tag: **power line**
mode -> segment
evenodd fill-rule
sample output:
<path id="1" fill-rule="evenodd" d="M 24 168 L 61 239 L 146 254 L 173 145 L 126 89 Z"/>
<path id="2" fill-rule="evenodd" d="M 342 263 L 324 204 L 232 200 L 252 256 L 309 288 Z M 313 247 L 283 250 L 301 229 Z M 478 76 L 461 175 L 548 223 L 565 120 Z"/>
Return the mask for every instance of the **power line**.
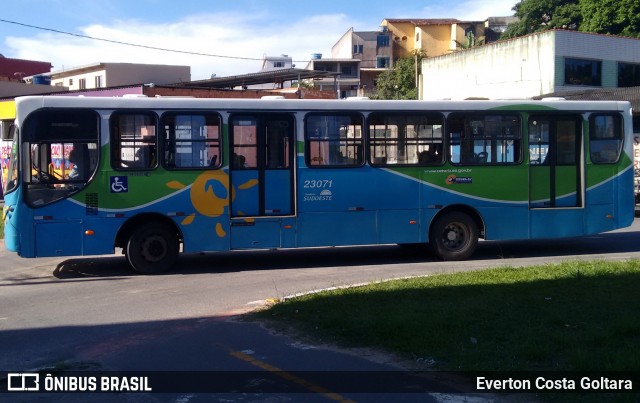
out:
<path id="1" fill-rule="evenodd" d="M 55 29 L 28 24 L 4 19 L 0 19 L 0 22 L 46 31 L 70 36 L 116 44 L 121 45 L 153 50 L 192 55 L 229 59 L 253 61 L 263 61 L 263 58 L 256 58 L 235 56 L 221 55 L 197 52 L 186 51 L 173 49 L 150 46 L 137 44 L 126 42 L 88 36 L 59 30 Z M 298 60 L 300 61 L 291 60 L 295 63 L 305 63 L 310 60 Z M 377 60 L 359 60 L 362 62 L 374 62 Z"/>
<path id="2" fill-rule="evenodd" d="M 169 52 L 192 55 L 231 59 L 257 61 L 262 61 L 262 58 L 255 58 L 235 56 L 220 55 L 197 52 L 193 52 L 180 50 L 157 47 L 137 44 L 101 38 L 94 37 L 48 28 L 2 19 L 0 19 L 0 22 L 12 24 L 35 29 L 67 35 L 87 39 L 99 41 L 134 47 Z"/>

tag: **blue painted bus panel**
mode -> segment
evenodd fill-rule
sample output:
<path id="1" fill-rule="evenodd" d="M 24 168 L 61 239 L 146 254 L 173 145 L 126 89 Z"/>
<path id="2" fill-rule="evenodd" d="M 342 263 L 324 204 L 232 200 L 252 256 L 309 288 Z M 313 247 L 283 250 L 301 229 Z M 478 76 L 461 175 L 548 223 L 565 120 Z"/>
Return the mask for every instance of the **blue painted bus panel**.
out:
<path id="1" fill-rule="evenodd" d="M 376 212 L 372 211 L 352 211 L 348 212 L 316 213 L 303 213 L 299 215 L 298 224 L 298 247 L 359 245 L 372 244 L 377 244 Z"/>
<path id="2" fill-rule="evenodd" d="M 292 196 L 290 182 L 291 184 L 291 173 L 287 170 L 267 170 L 265 173 L 265 215 L 287 215 L 292 214 Z"/>
<path id="3" fill-rule="evenodd" d="M 580 208 L 574 208 L 570 209 L 535 209 L 530 212 L 530 239 L 545 238 L 555 238 L 579 236 L 585 234 L 585 216 L 584 209 Z"/>
<path id="4" fill-rule="evenodd" d="M 298 246 L 297 237 L 297 217 L 282 217 L 280 223 L 281 221 L 281 232 L 280 230 L 281 238 L 281 248 L 294 248 Z"/>
<path id="5" fill-rule="evenodd" d="M 633 184 L 634 178 L 634 170 L 630 167 L 618 176 L 615 183 L 614 188 L 616 191 L 615 203 L 617 207 L 615 211 L 616 228 L 622 228 L 630 226 L 633 222 L 635 218 L 635 209 L 632 207 L 636 205 L 634 201 L 635 196 Z M 625 209 L 624 206 L 631 206 L 631 208 Z"/>
<path id="6" fill-rule="evenodd" d="M 83 239 L 82 246 L 83 246 L 82 255 L 94 255 L 114 253 L 115 235 L 124 222 L 124 219 L 110 218 L 106 218 L 98 216 L 87 216 L 82 220 L 83 224 L 81 231 Z M 83 231 L 92 230 L 94 235 L 85 235 Z"/>
<path id="7" fill-rule="evenodd" d="M 526 239 L 529 238 L 529 230 L 527 225 L 521 225 L 516 223 L 528 223 L 530 211 L 527 204 L 521 205 L 498 206 L 492 207 L 479 207 L 478 212 L 487 225 L 485 231 L 485 239 L 492 240 Z"/>
<path id="8" fill-rule="evenodd" d="M 27 208 L 22 208 L 16 212 L 16 205 L 21 198 L 20 196 L 22 192 L 21 188 L 18 189 L 4 196 L 4 200 L 5 204 L 3 208 L 4 230 L 4 244 L 6 249 L 13 252 L 20 252 L 20 232 L 16 231 L 19 226 L 18 222 L 20 213 L 24 214 Z"/>
<path id="9" fill-rule="evenodd" d="M 281 239 L 280 235 L 281 219 L 267 219 L 259 218 L 251 221 L 239 220 L 233 220 L 230 227 L 231 245 L 231 249 L 250 249 L 277 248 L 281 247 Z"/>
<path id="10" fill-rule="evenodd" d="M 600 205 L 591 205 L 587 211 L 585 223 L 586 223 L 586 229 L 587 233 L 599 233 L 614 230 L 616 221 L 614 218 L 614 208 L 613 204 L 602 204 Z"/>
<path id="11" fill-rule="evenodd" d="M 82 255 L 83 246 L 82 231 L 82 222 L 79 220 L 67 220 L 59 222 L 47 221 L 35 221 L 35 231 L 36 257 L 65 256 Z"/>
<path id="12" fill-rule="evenodd" d="M 177 221 L 184 238 L 183 247 L 184 251 L 190 253 L 196 253 L 202 251 L 226 251 L 230 249 L 229 219 L 227 214 L 216 217 L 210 217 L 200 214 L 196 214 L 193 220 L 189 221 L 182 219 Z"/>
<path id="13" fill-rule="evenodd" d="M 233 217 L 250 216 L 255 216 L 259 215 L 259 191 L 260 187 L 258 183 L 258 171 L 254 170 L 237 170 L 232 172 L 231 177 L 232 186 L 235 192 L 235 196 L 232 200 L 231 204 Z"/>
<path id="14" fill-rule="evenodd" d="M 421 228 L 419 224 L 419 210 L 383 210 L 378 212 L 378 243 L 384 244 L 399 243 L 416 243 L 420 242 L 420 234 Z"/>
<path id="15" fill-rule="evenodd" d="M 614 202 L 615 192 L 614 187 L 617 180 L 615 176 L 616 172 L 616 168 L 612 166 L 610 170 L 605 166 L 599 166 L 599 170 L 603 170 L 607 169 L 609 177 L 606 181 L 600 183 L 592 189 L 588 189 L 586 193 L 586 205 L 589 206 L 593 205 L 610 204 Z"/>

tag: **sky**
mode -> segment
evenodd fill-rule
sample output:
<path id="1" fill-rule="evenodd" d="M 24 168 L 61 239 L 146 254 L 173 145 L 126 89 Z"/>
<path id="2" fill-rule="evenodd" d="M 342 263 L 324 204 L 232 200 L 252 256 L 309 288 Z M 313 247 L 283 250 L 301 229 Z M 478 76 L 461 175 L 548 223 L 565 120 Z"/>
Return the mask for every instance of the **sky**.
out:
<path id="1" fill-rule="evenodd" d="M 332 46 L 351 28 L 357 31 L 376 31 L 384 18 L 451 18 L 482 21 L 491 16 L 511 16 L 516 0 L 461 0 L 451 3 L 439 0 L 405 0 L 396 2 L 387 0 L 369 0 L 361 1 L 339 0 L 306 1 L 294 0 L 122 0 L 23 0 L 4 2 L 0 16 L 0 53 L 6 57 L 51 62 L 54 72 L 101 62 L 142 63 L 191 66 L 192 80 L 252 73 L 260 70 L 264 56 L 290 55 L 298 68 L 304 68 L 314 52 L 330 58 Z M 130 46 L 121 43 L 133 44 L 147 47 Z M 90 39 L 85 36 L 111 41 Z"/>

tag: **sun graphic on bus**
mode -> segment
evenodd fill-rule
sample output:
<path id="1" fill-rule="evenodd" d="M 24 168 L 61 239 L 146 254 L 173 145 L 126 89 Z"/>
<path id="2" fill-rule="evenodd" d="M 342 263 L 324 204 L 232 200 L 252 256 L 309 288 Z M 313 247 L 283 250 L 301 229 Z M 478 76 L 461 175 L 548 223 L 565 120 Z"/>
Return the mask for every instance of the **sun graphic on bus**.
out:
<path id="1" fill-rule="evenodd" d="M 192 204 L 198 213 L 204 216 L 214 218 L 219 217 L 223 215 L 230 202 L 234 200 L 236 195 L 236 190 L 232 187 L 230 193 L 229 184 L 229 175 L 225 172 L 221 170 L 207 171 L 199 175 L 190 187 L 190 197 Z M 165 184 L 170 188 L 178 190 L 186 188 L 187 186 L 178 181 L 172 181 Z M 227 234 L 221 223 L 217 223 L 215 229 L 217 236 L 223 239 Z M 237 187 L 241 190 L 248 189 L 258 184 L 258 180 L 252 180 Z M 186 225 L 193 223 L 196 217 L 196 212 L 184 218 L 181 224 Z"/>

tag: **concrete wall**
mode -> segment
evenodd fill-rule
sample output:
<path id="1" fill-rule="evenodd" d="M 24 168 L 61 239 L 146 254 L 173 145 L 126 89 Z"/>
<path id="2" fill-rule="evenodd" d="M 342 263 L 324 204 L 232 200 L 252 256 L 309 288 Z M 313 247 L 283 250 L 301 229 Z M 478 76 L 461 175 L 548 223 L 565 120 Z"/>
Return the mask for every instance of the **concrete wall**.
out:
<path id="1" fill-rule="evenodd" d="M 555 77 L 553 52 L 554 44 L 552 34 L 527 36 L 516 41 L 503 41 L 439 57 L 424 59 L 422 64 L 423 86 L 423 99 L 463 99 L 471 97 L 504 98 L 523 98 L 552 92 Z"/>
<path id="2" fill-rule="evenodd" d="M 618 62 L 640 63 L 640 40 L 636 39 L 568 31 L 558 31 L 554 30 L 530 35 L 510 40 L 496 42 L 464 51 L 438 57 L 425 59 L 422 64 L 423 84 L 422 91 L 424 99 L 463 99 L 473 97 L 496 98 L 525 98 L 563 91 L 582 91 L 586 89 L 616 87 Z M 567 57 L 602 61 L 602 86 L 565 85 L 564 64 Z"/>
<path id="3" fill-rule="evenodd" d="M 352 58 L 353 40 L 353 28 L 350 28 L 333 46 L 331 56 L 333 58 Z"/>
<path id="4" fill-rule="evenodd" d="M 6 81 L 0 80 L 0 98 L 12 98 L 17 96 L 32 95 L 45 94 L 69 90 L 65 87 L 54 87 L 47 85 L 28 84 L 12 81 Z"/>

